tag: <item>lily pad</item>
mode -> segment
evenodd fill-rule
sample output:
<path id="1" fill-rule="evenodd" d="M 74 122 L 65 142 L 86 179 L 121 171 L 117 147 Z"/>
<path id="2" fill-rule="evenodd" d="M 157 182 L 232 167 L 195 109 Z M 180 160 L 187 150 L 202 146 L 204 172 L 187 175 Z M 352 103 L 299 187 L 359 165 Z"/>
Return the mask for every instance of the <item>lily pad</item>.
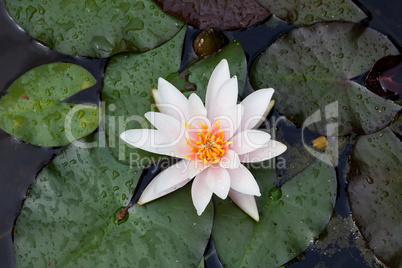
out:
<path id="1" fill-rule="evenodd" d="M 146 165 L 152 162 L 158 162 L 156 158 L 147 161 L 155 155 L 128 145 L 119 138 L 120 134 L 128 129 L 139 128 L 149 128 L 150 125 L 143 115 L 153 109 L 154 101 L 151 92 L 151 88 L 157 88 L 157 82 L 159 77 L 165 77 L 172 73 L 176 73 L 180 66 L 181 55 L 183 40 L 185 35 L 186 29 L 182 29 L 173 39 L 161 46 L 145 53 L 140 54 L 128 53 L 120 54 L 112 57 L 106 69 L 102 91 L 102 99 L 105 103 L 105 128 L 108 142 L 111 152 L 118 160 L 131 165 Z M 145 162 L 139 162 L 143 158 Z"/>
<path id="2" fill-rule="evenodd" d="M 34 68 L 17 79 L 8 89 L 9 93 L 3 96 L 0 101 L 0 128 L 12 135 L 26 142 L 40 146 L 59 146 L 66 145 L 93 132 L 98 127 L 101 118 L 100 107 L 77 104 L 62 103 L 62 101 L 79 92 L 94 85 L 96 82 L 95 78 L 86 70 L 80 66 L 69 63 L 53 63 Z"/>
<path id="3" fill-rule="evenodd" d="M 114 224 L 118 212 L 129 202 L 134 188 L 141 174 L 141 169 L 121 164 L 113 159 L 105 145 L 104 133 L 101 133 L 80 141 L 81 146 L 72 145 L 55 158 L 38 176 L 36 182 L 31 189 L 16 223 L 16 229 L 14 237 L 14 247 L 16 267 L 62 266 L 73 267 L 154 267 L 162 266 L 196 267 L 202 257 L 211 232 L 213 212 L 211 206 L 199 217 L 192 205 L 189 186 L 148 205 L 140 207 L 136 205 L 130 208 L 120 224 Z M 91 147 L 87 149 L 80 147 Z"/>
<path id="4" fill-rule="evenodd" d="M 217 251 L 224 267 L 277 267 L 285 263 L 303 252 L 307 247 L 324 229 L 331 216 L 335 201 L 337 184 L 335 171 L 333 167 L 318 160 L 279 189 L 271 187 L 276 177 L 274 173 L 267 173 L 265 178 L 261 179 L 257 178 L 261 191 L 261 197 L 256 199 L 260 215 L 260 222 L 256 222 L 244 213 L 228 200 L 217 202 L 215 208 L 215 219 L 212 233 Z M 328 157 L 325 161 L 329 161 Z"/>
<path id="5" fill-rule="evenodd" d="M 401 107 L 372 93 L 363 86 L 356 83 L 352 79 L 366 71 L 381 57 L 392 54 L 398 54 L 398 51 L 386 36 L 362 25 L 345 22 L 327 22 L 299 28 L 292 31 L 276 41 L 256 60 L 251 71 L 251 82 L 256 88 L 271 87 L 276 89 L 275 94 L 276 108 L 290 119 L 316 133 L 329 136 L 344 135 L 353 131 L 366 134 L 380 130 L 389 124 Z"/>
<path id="6" fill-rule="evenodd" d="M 263 7 L 255 0 L 242 1 L 240 0 L 222 0 L 218 1 L 214 0 L 203 1 L 201 2 L 197 0 L 155 0 L 162 8 L 166 12 L 182 19 L 194 26 L 201 29 L 207 29 L 212 28 L 218 30 L 225 30 L 241 28 L 245 28 L 263 20 L 269 16 L 270 12 Z"/>
<path id="7" fill-rule="evenodd" d="M 180 58 L 185 29 L 174 38 L 162 46 L 143 54 L 126 54 L 118 55 L 112 58 L 106 70 L 102 93 L 102 98 L 106 103 L 106 115 L 105 126 L 109 147 L 115 158 L 124 163 L 132 165 L 146 165 L 160 161 L 167 157 L 154 154 L 129 146 L 119 138 L 120 134 L 127 129 L 142 128 L 150 128 L 151 126 L 143 115 L 149 111 L 155 109 L 154 101 L 151 94 L 151 88 L 157 88 L 157 81 L 159 77 L 163 77 L 172 82 L 188 97 L 194 90 L 203 100 L 210 75 L 217 64 L 224 58 L 228 60 L 232 75 L 237 75 L 239 79 L 239 85 L 244 85 L 247 69 L 245 56 L 240 44 L 236 42 L 228 45 L 217 53 L 196 63 L 180 74 L 177 73 L 180 65 Z"/>
<path id="8" fill-rule="evenodd" d="M 289 22 L 290 23 L 296 25 L 307 25 L 322 21 L 330 21 L 334 20 L 358 22 L 368 16 L 354 4 L 353 0 L 305 0 L 287 1 L 265 0 L 258 0 L 256 1 L 278 17 Z"/>
<path id="9" fill-rule="evenodd" d="M 144 52 L 168 40 L 178 32 L 182 26 L 183 22 L 165 13 L 151 0 L 126 1 L 122 0 L 111 1 L 89 0 L 54 0 L 50 1 L 36 0 L 5 0 L 6 8 L 11 16 L 27 33 L 54 49 L 65 54 L 95 57 L 108 57 L 122 51 Z"/>
<path id="10" fill-rule="evenodd" d="M 377 257 L 389 267 L 401 267 L 402 263 L 402 224 L 402 145 L 400 141 L 392 132 L 389 127 L 374 134 L 359 137 L 352 152 L 351 159 L 351 168 L 348 177 L 348 191 L 351 209 L 353 217 L 361 233 Z"/>

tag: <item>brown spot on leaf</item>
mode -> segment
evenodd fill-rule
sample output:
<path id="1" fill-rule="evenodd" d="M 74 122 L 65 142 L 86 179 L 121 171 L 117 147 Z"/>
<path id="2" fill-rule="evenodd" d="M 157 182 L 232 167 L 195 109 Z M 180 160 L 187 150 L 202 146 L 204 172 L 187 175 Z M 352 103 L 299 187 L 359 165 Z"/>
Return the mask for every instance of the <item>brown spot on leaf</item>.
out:
<path id="1" fill-rule="evenodd" d="M 30 99 L 27 95 L 23 94 L 21 95 L 21 99 L 28 100 Z"/>

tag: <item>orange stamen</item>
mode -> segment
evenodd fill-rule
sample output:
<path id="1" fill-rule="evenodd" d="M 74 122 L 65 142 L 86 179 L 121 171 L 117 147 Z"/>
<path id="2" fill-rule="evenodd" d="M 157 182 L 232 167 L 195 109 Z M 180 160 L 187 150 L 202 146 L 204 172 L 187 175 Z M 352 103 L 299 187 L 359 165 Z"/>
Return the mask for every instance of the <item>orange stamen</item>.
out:
<path id="1" fill-rule="evenodd" d="M 219 125 L 219 120 L 214 123 L 210 131 L 207 125 L 200 124 L 201 128 L 197 135 L 197 140 L 191 139 L 186 138 L 187 144 L 191 149 L 191 151 L 194 155 L 194 157 L 187 156 L 188 159 L 193 160 L 203 160 L 205 164 L 211 163 L 215 163 L 219 162 L 220 158 L 224 155 L 228 148 L 228 146 L 231 142 L 225 141 L 223 131 Z M 185 123 L 186 129 L 190 124 Z"/>

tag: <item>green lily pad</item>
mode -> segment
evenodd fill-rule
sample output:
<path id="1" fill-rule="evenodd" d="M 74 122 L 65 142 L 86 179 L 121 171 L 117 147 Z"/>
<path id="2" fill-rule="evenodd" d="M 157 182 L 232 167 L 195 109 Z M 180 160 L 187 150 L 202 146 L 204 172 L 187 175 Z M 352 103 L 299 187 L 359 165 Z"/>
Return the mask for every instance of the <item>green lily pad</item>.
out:
<path id="1" fill-rule="evenodd" d="M 130 146 L 119 138 L 120 134 L 128 129 L 141 128 L 150 128 L 150 125 L 143 115 L 151 110 L 154 102 L 151 92 L 151 88 L 157 88 L 158 80 L 159 77 L 165 77 L 172 73 L 176 73 L 180 66 L 182 46 L 186 30 L 184 27 L 173 39 L 161 46 L 145 53 L 140 54 L 128 53 L 120 54 L 112 57 L 106 69 L 102 91 L 102 99 L 105 103 L 105 128 L 107 135 L 108 144 L 112 153 L 116 159 L 130 165 L 146 165 L 152 162 L 158 162 L 158 156 Z M 144 158 L 144 163 L 140 162 Z"/>
<path id="2" fill-rule="evenodd" d="M 350 0 L 305 0 L 287 1 L 265 0 L 257 0 L 257 2 L 281 19 L 285 20 L 294 25 L 306 25 L 321 21 L 330 21 L 334 20 L 358 22 L 368 16 Z"/>
<path id="3" fill-rule="evenodd" d="M 401 267 L 402 263 L 402 224 L 402 145 L 400 141 L 392 132 L 389 128 L 385 129 L 373 134 L 359 137 L 352 152 L 351 159 L 351 168 L 348 177 L 348 191 L 351 209 L 353 217 L 360 231 L 372 250 L 380 260 L 390 267 Z"/>
<path id="4" fill-rule="evenodd" d="M 8 94 L 4 95 L 0 100 L 0 128 L 12 135 L 26 142 L 40 146 L 59 146 L 66 145 L 91 133 L 97 128 L 100 123 L 100 108 L 96 106 L 92 106 L 64 103 L 60 102 L 81 91 L 94 85 L 96 82 L 95 78 L 86 70 L 80 66 L 69 63 L 53 63 L 34 68 L 17 79 L 8 89 Z"/>
<path id="5" fill-rule="evenodd" d="M 122 51 L 144 52 L 159 45 L 169 39 L 178 32 L 183 25 L 183 22 L 165 13 L 151 0 L 126 1 L 122 0 L 111 1 L 89 0 L 54 0 L 50 1 L 36 0 L 5 0 L 6 8 L 13 19 L 29 34 L 54 49 L 65 54 L 95 57 L 108 57 Z"/>
<path id="6" fill-rule="evenodd" d="M 285 263 L 303 252 L 307 247 L 322 231 L 330 219 L 335 201 L 337 184 L 335 171 L 333 167 L 318 160 L 279 189 L 272 188 L 276 175 L 272 173 L 267 173 L 265 178 L 261 179 L 257 178 L 261 191 L 261 197 L 256 199 L 260 215 L 260 221 L 256 222 L 244 213 L 228 200 L 217 202 L 215 208 L 215 220 L 212 234 L 219 257 L 225 267 L 277 267 Z M 330 161 L 326 156 L 325 162 Z"/>
<path id="7" fill-rule="evenodd" d="M 364 87 L 351 80 L 369 69 L 381 57 L 392 54 L 398 54 L 398 50 L 384 35 L 358 24 L 343 22 L 327 22 L 296 29 L 279 39 L 266 50 L 255 62 L 251 71 L 251 82 L 256 88 L 271 87 L 276 89 L 274 97 L 276 102 L 275 106 L 279 112 L 284 114 L 291 120 L 301 125 L 316 133 L 329 136 L 344 135 L 353 131 L 360 133 L 370 133 L 380 130 L 389 124 L 401 107 L 374 94 Z"/>
<path id="8" fill-rule="evenodd" d="M 155 0 L 155 2 L 159 4 L 165 12 L 180 18 L 200 29 L 210 29 L 225 30 L 241 28 L 245 28 L 263 20 L 271 14 L 255 0 L 241 1 L 243 0 L 231 0 L 209 1 L 205 1 L 201 3 L 197 0 Z"/>
<path id="9" fill-rule="evenodd" d="M 120 134 L 128 129 L 141 128 L 151 128 L 150 123 L 145 119 L 144 114 L 149 111 L 155 109 L 151 92 L 151 88 L 157 88 L 157 81 L 159 77 L 163 77 L 170 81 L 187 96 L 195 91 L 203 100 L 210 75 L 217 64 L 224 58 L 228 60 L 232 75 L 236 74 L 240 80 L 238 85 L 244 85 L 245 81 L 247 68 L 245 56 L 240 44 L 236 42 L 228 45 L 217 53 L 196 63 L 180 74 L 177 73 L 180 65 L 180 57 L 185 30 L 183 29 L 177 36 L 162 46 L 142 54 L 126 54 L 118 55 L 112 58 L 106 70 L 102 92 L 102 98 L 106 104 L 105 112 L 106 116 L 105 125 L 109 147 L 115 158 L 124 163 L 132 165 L 146 165 L 157 162 L 167 158 L 167 156 L 159 156 L 128 145 L 119 138 Z"/>
<path id="10" fill-rule="evenodd" d="M 141 174 L 141 169 L 122 164 L 114 160 L 105 144 L 104 133 L 100 133 L 98 139 L 98 134 L 80 141 L 81 147 L 70 146 L 53 160 L 38 176 L 36 182 L 31 189 L 16 223 L 14 242 L 15 261 L 17 267 L 42 267 L 46 266 L 81 267 L 163 267 L 196 267 L 202 257 L 211 232 L 213 212 L 211 205 L 200 218 L 197 214 L 191 202 L 189 185 L 182 189 L 148 205 L 140 207 L 135 205 L 128 210 L 128 214 L 116 225 L 115 220 L 122 207 L 127 205 Z"/>

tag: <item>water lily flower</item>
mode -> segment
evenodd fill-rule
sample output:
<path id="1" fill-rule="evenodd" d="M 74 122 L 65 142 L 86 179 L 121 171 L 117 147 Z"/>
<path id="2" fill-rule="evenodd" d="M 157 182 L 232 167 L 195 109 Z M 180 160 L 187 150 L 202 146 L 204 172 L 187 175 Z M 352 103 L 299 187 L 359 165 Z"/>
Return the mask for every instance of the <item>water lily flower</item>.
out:
<path id="1" fill-rule="evenodd" d="M 259 216 L 254 196 L 261 196 L 259 187 L 252 174 L 242 163 L 259 162 L 278 156 L 286 150 L 286 146 L 279 142 L 272 140 L 270 134 L 257 129 L 261 124 L 271 109 L 270 100 L 275 90 L 271 88 L 257 90 L 245 98 L 241 103 L 237 105 L 238 91 L 238 82 L 236 76 L 230 77 L 228 62 L 224 59 L 217 65 L 210 78 L 207 88 L 204 105 L 200 97 L 194 93 L 190 95 L 188 99 L 174 86 L 162 78 L 158 79 L 158 90 L 154 89 L 152 93 L 159 112 L 149 112 L 144 115 L 156 129 L 134 129 L 125 131 L 121 135 L 121 139 L 133 146 L 154 153 L 182 158 L 182 160 L 166 169 L 156 176 L 146 188 L 139 199 L 138 204 L 142 205 L 181 188 L 194 178 L 191 191 L 193 203 L 200 216 L 210 201 L 213 193 L 224 200 L 228 196 L 245 212 L 258 222 Z"/>

